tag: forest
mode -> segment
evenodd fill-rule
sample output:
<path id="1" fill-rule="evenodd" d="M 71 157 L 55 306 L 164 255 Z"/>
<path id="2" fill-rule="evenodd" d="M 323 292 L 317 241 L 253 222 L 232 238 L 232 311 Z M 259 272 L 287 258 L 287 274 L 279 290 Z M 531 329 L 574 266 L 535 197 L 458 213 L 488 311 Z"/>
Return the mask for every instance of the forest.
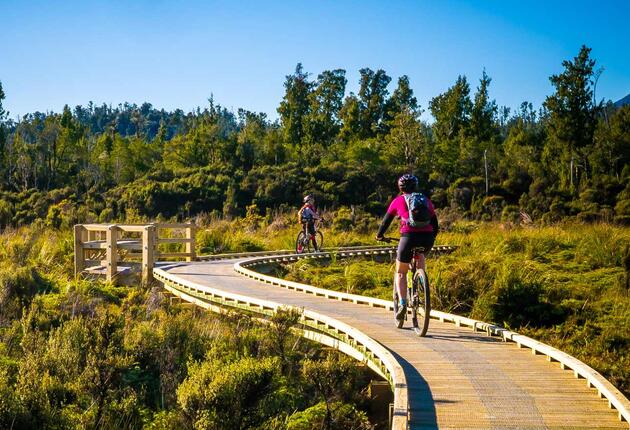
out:
<path id="1" fill-rule="evenodd" d="M 538 110 L 525 100 L 517 110 L 498 106 L 491 96 L 491 77 L 484 71 L 476 85 L 461 75 L 444 93 L 436 95 L 425 108 L 419 105 L 407 76 L 400 77 L 390 94 L 392 79 L 384 70 L 361 69 L 358 94 L 346 93 L 345 70 L 324 70 L 315 78 L 300 65 L 285 79 L 285 94 L 277 110 L 280 119 L 271 122 L 264 113 L 228 110 L 209 98 L 209 105 L 191 112 L 158 110 L 148 103 L 134 104 L 65 107 L 61 113 L 31 113 L 14 122 L 0 105 L 0 228 L 25 225 L 37 220 L 53 227 L 87 221 L 105 222 L 143 217 L 184 219 L 204 212 L 229 217 L 245 215 L 249 205 L 261 215 L 299 205 L 304 192 L 314 193 L 321 208 L 358 207 L 372 214 L 380 214 L 395 191 L 395 180 L 401 173 L 412 172 L 421 179 L 421 189 L 431 197 L 437 207 L 466 218 L 485 220 L 514 220 L 520 217 L 548 223 L 567 218 L 628 224 L 630 216 L 630 107 L 596 100 L 595 87 L 601 71 L 585 45 L 576 56 L 563 62 L 558 74 L 549 77 L 554 89 Z M 427 123 L 419 117 L 427 109 L 433 120 Z M 0 86 L 0 102 L 6 97 Z"/>

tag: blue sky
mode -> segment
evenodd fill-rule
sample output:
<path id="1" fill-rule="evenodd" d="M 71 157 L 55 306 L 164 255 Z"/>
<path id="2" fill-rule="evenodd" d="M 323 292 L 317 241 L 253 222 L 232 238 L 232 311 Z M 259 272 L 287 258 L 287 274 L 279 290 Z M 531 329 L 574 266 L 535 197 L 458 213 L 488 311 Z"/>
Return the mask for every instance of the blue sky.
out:
<path id="1" fill-rule="evenodd" d="M 452 85 L 460 73 L 468 76 L 474 90 L 484 68 L 492 78 L 491 95 L 499 104 L 515 108 L 526 99 L 538 107 L 552 90 L 548 77 L 562 70 L 561 61 L 575 57 L 583 43 L 593 48 L 592 55 L 605 70 L 597 86 L 597 97 L 616 100 L 630 93 L 630 35 L 627 30 L 630 1 L 430 1 L 343 1 L 339 0 L 273 1 L 22 1 L 0 0 L 0 78 L 7 97 L 3 104 L 12 118 L 33 111 L 60 111 L 64 105 L 95 103 L 150 102 L 157 108 L 189 110 L 206 104 L 211 92 L 217 102 L 229 108 L 266 112 L 272 119 L 277 117 L 276 109 L 282 97 L 284 77 L 292 72 L 299 61 L 315 78 L 322 70 L 340 68 L 347 70 L 348 91 L 357 91 L 358 71 L 361 67 L 382 68 L 393 78 L 391 92 L 398 77 L 406 73 L 422 107 L 427 110 L 429 100 Z"/>

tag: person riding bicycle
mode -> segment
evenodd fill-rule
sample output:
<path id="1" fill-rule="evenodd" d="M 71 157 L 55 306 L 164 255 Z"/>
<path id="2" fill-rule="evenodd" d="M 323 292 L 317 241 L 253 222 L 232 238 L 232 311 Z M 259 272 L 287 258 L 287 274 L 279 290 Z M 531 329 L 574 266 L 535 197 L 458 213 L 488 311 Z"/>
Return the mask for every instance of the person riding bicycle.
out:
<path id="1" fill-rule="evenodd" d="M 298 212 L 298 218 L 303 228 L 308 236 L 312 241 L 315 250 L 318 250 L 318 245 L 316 240 L 315 231 L 315 220 L 320 220 L 321 218 L 317 212 L 314 205 L 315 201 L 313 194 L 309 194 L 304 197 L 303 202 L 304 204 Z"/>
<path id="2" fill-rule="evenodd" d="M 397 182 L 400 193 L 390 204 L 376 234 L 376 240 L 380 241 L 384 240 L 384 235 L 394 218 L 398 216 L 401 222 L 400 229 L 401 237 L 398 246 L 396 264 L 396 274 L 394 280 L 394 291 L 397 290 L 400 303 L 395 319 L 402 320 L 406 314 L 407 298 L 407 273 L 410 268 L 413 248 L 422 247 L 425 253 L 429 252 L 433 245 L 439 230 L 438 222 L 434 207 L 428 197 L 415 192 L 418 185 L 418 179 L 412 174 L 403 174 Z M 424 254 L 422 254 L 419 262 L 422 269 L 426 269 Z"/>

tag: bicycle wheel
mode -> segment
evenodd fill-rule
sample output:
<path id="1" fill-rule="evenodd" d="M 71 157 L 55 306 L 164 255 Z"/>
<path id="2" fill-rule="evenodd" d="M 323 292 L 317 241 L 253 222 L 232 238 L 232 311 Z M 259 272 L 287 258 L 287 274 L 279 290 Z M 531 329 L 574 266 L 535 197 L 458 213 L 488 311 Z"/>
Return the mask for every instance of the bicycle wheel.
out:
<path id="1" fill-rule="evenodd" d="M 427 332 L 429 324 L 431 307 L 430 300 L 430 290 L 428 278 L 425 271 L 422 269 L 418 269 L 415 274 L 413 280 L 413 288 L 415 291 L 414 302 L 414 313 L 416 312 L 415 309 L 419 310 L 420 315 L 413 320 L 414 325 L 414 329 L 419 336 L 425 336 Z"/>
<path id="2" fill-rule="evenodd" d="M 317 231 L 316 233 L 317 249 L 314 250 L 319 251 L 321 251 L 323 248 L 323 239 L 324 241 L 323 235 L 321 231 Z"/>
<path id="3" fill-rule="evenodd" d="M 417 295 L 418 290 L 415 279 L 415 275 L 416 271 L 414 262 L 412 265 L 411 269 L 408 273 L 407 281 L 408 291 L 408 302 L 412 312 L 412 327 L 416 332 L 418 328 L 418 318 L 417 320 L 419 303 L 418 294 Z"/>
<path id="4" fill-rule="evenodd" d="M 305 231 L 300 231 L 297 237 L 296 242 L 296 252 L 297 254 L 301 254 L 306 252 L 310 252 L 310 248 L 311 246 L 309 237 L 303 232 Z"/>

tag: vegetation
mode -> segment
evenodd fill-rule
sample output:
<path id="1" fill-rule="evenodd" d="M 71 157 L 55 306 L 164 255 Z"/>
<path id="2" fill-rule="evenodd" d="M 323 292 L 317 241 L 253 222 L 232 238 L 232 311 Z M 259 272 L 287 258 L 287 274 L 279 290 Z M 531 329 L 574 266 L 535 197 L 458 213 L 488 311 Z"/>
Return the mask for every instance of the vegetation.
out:
<path id="1" fill-rule="evenodd" d="M 438 243 L 458 245 L 458 250 L 452 254 L 429 260 L 428 267 L 433 293 L 433 308 L 505 326 L 565 351 L 596 369 L 626 394 L 630 395 L 630 229 L 602 224 L 596 225 L 567 224 L 538 228 L 515 228 L 498 224 L 455 223 L 449 231 L 438 236 Z M 353 260 L 335 261 L 331 264 L 315 260 L 303 260 L 280 268 L 276 275 L 321 287 L 387 299 L 391 299 L 391 285 L 394 267 L 392 262 Z"/>
<path id="2" fill-rule="evenodd" d="M 26 227 L 0 234 L 0 428 L 25 429 L 39 428 L 78 429 L 92 428 L 147 429 L 369 429 L 373 427 L 364 411 L 367 404 L 362 393 L 371 375 L 365 367 L 359 368 L 353 360 L 292 335 L 289 330 L 297 321 L 299 314 L 291 311 L 279 311 L 266 327 L 244 316 L 227 314 L 219 316 L 171 305 L 157 288 L 117 287 L 99 282 L 72 279 L 72 240 L 70 231 Z"/>
<path id="3" fill-rule="evenodd" d="M 0 106 L 0 227 L 25 225 L 37 220 L 54 227 L 86 221 L 130 220 L 140 216 L 155 218 L 189 218 L 201 213 L 242 217 L 253 204 L 262 215 L 300 203 L 303 192 L 314 192 L 321 207 L 333 208 L 359 206 L 371 214 L 380 214 L 395 191 L 395 179 L 403 172 L 414 172 L 438 207 L 448 208 L 470 218 L 488 220 L 514 217 L 523 211 L 533 220 L 551 222 L 567 217 L 628 223 L 630 218 L 630 109 L 594 100 L 594 82 L 599 73 L 587 47 L 583 47 L 574 59 L 564 62 L 560 73 L 549 78 L 555 90 L 538 111 L 525 101 L 517 111 L 498 106 L 490 95 L 492 80 L 484 71 L 475 89 L 463 75 L 445 92 L 434 97 L 426 108 L 434 118 L 431 124 L 420 119 L 421 109 L 407 76 L 400 77 L 390 94 L 391 77 L 383 70 L 360 69 L 359 93 L 346 94 L 345 70 L 327 70 L 313 78 L 298 64 L 294 72 L 286 77 L 284 97 L 278 108 L 279 121 L 269 121 L 265 114 L 245 111 L 230 112 L 210 99 L 208 107 L 190 112 L 157 110 L 150 105 L 88 106 L 65 107 L 62 113 L 31 113 L 14 122 Z M 0 85 L 0 104 L 6 95 Z"/>

